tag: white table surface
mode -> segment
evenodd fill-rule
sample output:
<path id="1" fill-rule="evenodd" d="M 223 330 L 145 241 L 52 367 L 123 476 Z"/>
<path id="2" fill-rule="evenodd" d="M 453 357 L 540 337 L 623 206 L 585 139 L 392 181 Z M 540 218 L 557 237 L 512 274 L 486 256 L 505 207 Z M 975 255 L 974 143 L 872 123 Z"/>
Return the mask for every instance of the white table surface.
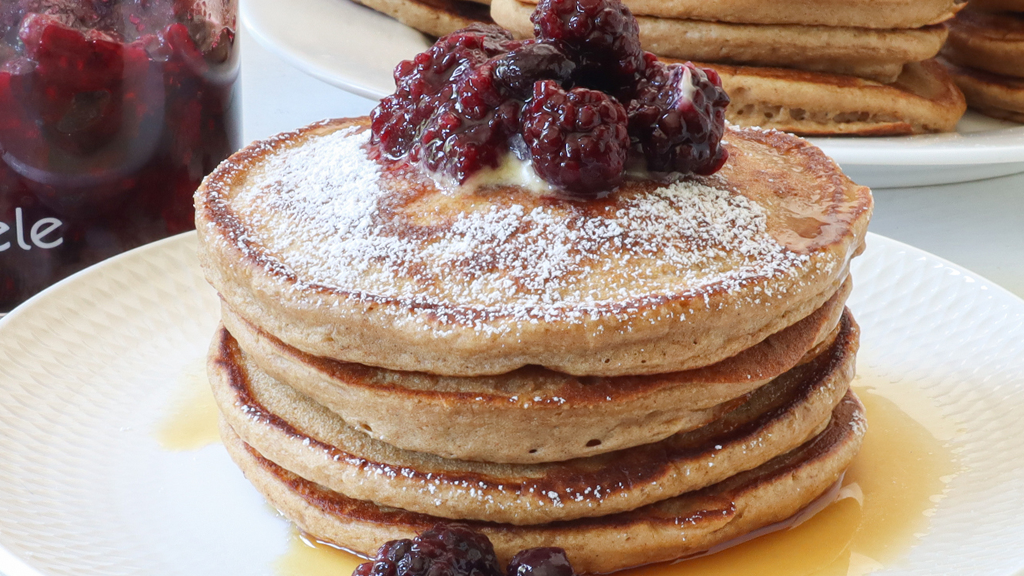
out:
<path id="1" fill-rule="evenodd" d="M 1024 297 L 1024 173 L 1014 176 L 961 184 L 904 189 L 883 189 L 875 191 L 876 207 L 870 231 L 899 240 L 938 255 L 977 273 Z M 243 29 L 242 40 L 244 137 L 246 141 L 262 138 L 325 118 L 367 115 L 376 102 L 346 92 L 305 74 L 286 63 L 262 46 Z"/>

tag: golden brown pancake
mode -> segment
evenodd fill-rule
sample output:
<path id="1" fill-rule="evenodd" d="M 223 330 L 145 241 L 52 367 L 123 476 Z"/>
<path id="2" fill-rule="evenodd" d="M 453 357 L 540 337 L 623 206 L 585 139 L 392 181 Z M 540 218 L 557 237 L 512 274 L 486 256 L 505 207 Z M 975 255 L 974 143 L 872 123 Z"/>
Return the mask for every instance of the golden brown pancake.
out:
<path id="1" fill-rule="evenodd" d="M 486 0 L 354 0 L 358 3 L 385 14 L 412 28 L 433 36 L 443 36 L 476 23 L 491 23 Z"/>
<path id="2" fill-rule="evenodd" d="M 965 95 L 971 108 L 994 118 L 1024 123 L 1024 79 L 994 74 L 975 69 L 958 66 L 951 63 L 946 64 L 952 76 Z"/>
<path id="3" fill-rule="evenodd" d="M 524 525 L 620 513 L 711 485 L 793 449 L 824 429 L 834 408 L 845 395 L 854 372 L 859 330 L 848 314 L 835 341 L 813 360 L 798 366 L 748 395 L 742 404 L 707 426 L 654 443 L 596 456 L 556 463 L 525 465 L 459 461 L 400 449 L 370 438 L 321 405 L 259 371 L 223 328 L 211 347 L 210 379 L 220 411 L 233 430 L 260 454 L 288 470 L 354 499 L 372 500 L 378 504 L 455 519 L 473 519 Z"/>
<path id="4" fill-rule="evenodd" d="M 736 354 L 806 317 L 829 300 L 846 278 L 850 259 L 861 252 L 872 203 L 869 189 L 853 184 L 819 149 L 793 136 L 758 130 L 729 130 L 726 137 L 731 159 L 718 174 L 668 183 L 632 180 L 601 200 L 582 202 L 543 195 L 515 186 L 443 191 L 418 171 L 404 166 L 382 168 L 366 156 L 367 119 L 329 121 L 251 145 L 221 165 L 202 185 L 196 196 L 201 261 L 208 278 L 234 313 L 290 346 L 311 355 L 399 370 L 458 376 L 501 374 L 532 364 L 575 375 L 602 376 L 657 374 L 708 366 Z"/>
<path id="5" fill-rule="evenodd" d="M 762 0 L 624 0 L 633 14 L 665 18 L 701 20 L 747 24 L 795 24 L 817 26 L 870 28 L 883 29 L 916 28 L 944 22 L 955 14 L 963 5 L 963 0 L 883 0 L 828 2 L 817 0 L 773 0 L 769 2 Z M 986 0 L 990 2 L 1016 3 L 1020 5 L 1023 0 Z M 531 4 L 537 4 L 537 0 L 523 0 Z"/>
<path id="6" fill-rule="evenodd" d="M 738 65 L 769 66 L 856 76 L 884 82 L 894 82 L 906 64 L 933 58 L 939 51 L 948 35 L 945 25 L 935 25 L 912 29 L 879 29 L 781 24 L 745 24 L 637 16 L 643 48 L 664 57 Z M 517 0 L 493 0 L 490 14 L 495 22 L 511 31 L 518 37 L 533 38 L 533 26 L 529 19 L 536 6 Z"/>
<path id="7" fill-rule="evenodd" d="M 576 377 L 536 367 L 526 367 L 505 375 L 481 377 L 443 377 L 421 373 L 397 372 L 310 356 L 286 345 L 224 308 L 223 323 L 255 365 L 272 377 L 311 397 L 372 437 L 403 449 L 431 453 L 447 458 L 515 463 L 549 462 L 599 454 L 651 442 L 710 423 L 735 405 L 734 401 L 818 353 L 811 348 L 832 343 L 852 281 L 847 281 L 839 292 L 813 314 L 756 345 L 715 365 L 686 372 L 634 377 Z"/>
<path id="8" fill-rule="evenodd" d="M 958 15 L 951 23 L 949 40 L 942 52 L 943 59 L 962 67 L 972 68 L 1001 75 L 1024 78 L 1024 14 L 1001 13 L 997 14 L 966 10 Z"/>
<path id="9" fill-rule="evenodd" d="M 700 64 L 717 69 L 731 100 L 726 116 L 729 121 L 740 126 L 756 126 L 809 136 L 830 135 L 903 135 L 953 131 L 966 109 L 965 98 L 942 65 L 933 60 L 907 66 L 896 83 L 888 85 L 852 77 L 805 72 L 776 68 L 739 67 L 716 64 Z"/>
<path id="10" fill-rule="evenodd" d="M 827 491 L 842 475 L 859 448 L 866 427 L 861 404 L 850 391 L 834 411 L 828 428 L 807 443 L 754 469 L 697 492 L 688 493 L 631 511 L 614 515 L 532 526 L 522 526 L 469 521 L 471 526 L 489 536 L 502 563 L 524 547 L 556 546 L 564 548 L 579 573 L 604 573 L 639 565 L 689 556 L 758 529 L 789 518 Z M 222 435 L 230 455 L 268 502 L 312 537 L 370 556 L 386 541 L 411 537 L 433 526 L 440 518 L 352 499 L 302 478 L 272 463 L 246 444 L 222 420 Z"/>

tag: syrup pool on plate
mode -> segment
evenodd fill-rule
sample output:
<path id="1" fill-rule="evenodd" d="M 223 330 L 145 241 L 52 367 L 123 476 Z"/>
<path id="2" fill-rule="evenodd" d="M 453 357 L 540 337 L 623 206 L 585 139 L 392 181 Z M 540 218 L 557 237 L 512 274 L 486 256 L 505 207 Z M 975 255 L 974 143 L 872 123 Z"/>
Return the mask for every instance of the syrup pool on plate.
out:
<path id="1" fill-rule="evenodd" d="M 942 418 L 923 395 L 910 386 L 892 385 L 870 374 L 856 377 L 853 387 L 867 409 L 868 429 L 862 449 L 845 475 L 836 501 L 796 526 L 763 535 L 711 555 L 624 571 L 621 576 L 862 576 L 884 568 L 898 567 L 909 548 L 929 530 L 930 515 L 945 494 L 947 484 L 961 470 L 949 442 L 955 432 L 953 426 Z M 158 441 L 167 450 L 191 450 L 218 441 L 216 409 L 205 374 L 205 358 L 188 365 L 179 378 L 175 397 L 157 431 Z M 364 559 L 306 537 L 292 530 L 287 552 L 277 559 L 272 570 L 280 576 L 348 576 Z"/>
<path id="2" fill-rule="evenodd" d="M 220 442 L 218 427 L 218 412 L 208 379 L 206 369 L 206 358 L 203 357 L 188 364 L 178 378 L 173 398 L 164 417 L 158 424 L 155 434 L 160 446 L 169 451 L 180 451 L 197 450 L 208 445 Z"/>

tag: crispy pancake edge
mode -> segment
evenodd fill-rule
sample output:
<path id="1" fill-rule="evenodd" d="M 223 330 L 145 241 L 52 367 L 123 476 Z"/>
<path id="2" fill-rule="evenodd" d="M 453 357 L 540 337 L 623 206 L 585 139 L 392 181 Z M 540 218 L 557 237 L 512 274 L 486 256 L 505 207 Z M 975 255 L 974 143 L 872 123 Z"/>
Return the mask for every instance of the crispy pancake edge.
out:
<path id="1" fill-rule="evenodd" d="M 704 487 L 761 464 L 802 444 L 825 428 L 832 410 L 845 394 L 854 375 L 859 332 L 849 313 L 845 315 L 839 335 L 820 355 L 750 394 L 745 403 L 705 427 L 657 442 L 617 452 L 563 462 L 528 465 L 465 462 L 397 449 L 380 441 L 373 440 L 312 400 L 259 372 L 231 342 L 213 342 L 210 361 L 210 378 L 221 413 L 245 442 L 278 465 L 354 499 L 372 500 L 378 504 L 458 519 L 476 519 L 523 525 L 611 514 L 632 509 Z"/>
<path id="2" fill-rule="evenodd" d="M 526 527 L 470 521 L 470 525 L 488 535 L 503 563 L 521 549 L 544 546 L 565 547 L 576 570 L 582 573 L 602 573 L 689 556 L 761 528 L 788 519 L 828 490 L 842 475 L 858 451 L 866 429 L 863 406 L 851 391 L 834 410 L 831 422 L 823 432 L 800 447 L 757 468 L 710 487 L 628 512 L 602 517 Z M 439 518 L 347 498 L 299 477 L 273 464 L 245 445 L 222 420 L 222 432 L 228 452 L 267 501 L 306 532 L 319 539 L 370 556 L 385 541 L 411 537 L 433 526 Z"/>
<path id="3" fill-rule="evenodd" d="M 686 372 L 651 376 L 599 378 L 570 376 L 535 367 L 522 368 L 509 377 L 457 378 L 385 370 L 310 356 L 286 345 L 224 308 L 222 318 L 225 326 L 253 362 L 268 375 L 304 393 L 375 438 L 407 450 L 426 452 L 453 459 L 516 463 L 560 461 L 632 447 L 702 426 L 722 415 L 728 403 L 757 388 L 818 352 L 810 350 L 834 338 L 852 282 L 848 280 L 839 292 L 813 314 L 738 355 L 709 367 Z"/>

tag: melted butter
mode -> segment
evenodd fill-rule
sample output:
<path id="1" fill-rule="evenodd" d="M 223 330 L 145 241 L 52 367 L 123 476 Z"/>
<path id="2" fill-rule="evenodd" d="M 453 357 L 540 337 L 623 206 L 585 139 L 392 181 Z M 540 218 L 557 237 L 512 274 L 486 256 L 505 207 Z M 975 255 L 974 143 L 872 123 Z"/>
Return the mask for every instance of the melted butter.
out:
<path id="1" fill-rule="evenodd" d="M 172 451 L 186 451 L 195 450 L 220 441 L 218 429 L 218 413 L 207 376 L 206 367 L 206 358 L 203 357 L 187 366 L 179 376 L 174 395 L 165 417 L 158 425 L 155 436 L 164 449 Z"/>
<path id="2" fill-rule="evenodd" d="M 869 427 L 860 453 L 845 476 L 835 501 L 813 516 L 790 528 L 769 533 L 710 555 L 674 563 L 659 564 L 621 572 L 623 576 L 862 576 L 900 564 L 903 556 L 929 529 L 929 517 L 944 495 L 949 481 L 961 470 L 948 443 L 955 430 L 922 395 L 911 388 L 888 385 L 876 378 L 858 376 L 854 388 L 867 409 Z M 274 565 L 279 576 L 348 576 L 363 560 L 353 554 L 293 534 L 288 552 Z"/>
<path id="3" fill-rule="evenodd" d="M 472 176 L 463 184 L 459 187 L 460 191 L 473 191 L 487 187 L 516 186 L 526 189 L 536 194 L 551 195 L 558 190 L 540 177 L 534 169 L 531 161 L 519 159 L 514 153 L 506 153 L 498 167 L 481 170 Z"/>

